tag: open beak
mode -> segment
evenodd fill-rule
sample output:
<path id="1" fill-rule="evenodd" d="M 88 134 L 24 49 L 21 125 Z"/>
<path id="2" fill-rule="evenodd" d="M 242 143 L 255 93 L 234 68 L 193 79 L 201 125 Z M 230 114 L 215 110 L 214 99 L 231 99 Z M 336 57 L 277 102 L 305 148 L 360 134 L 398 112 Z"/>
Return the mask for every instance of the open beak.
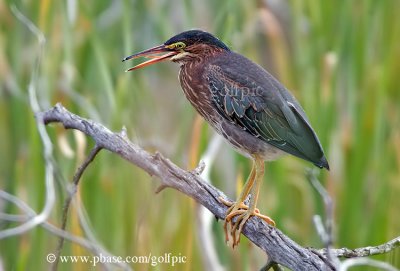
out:
<path id="1" fill-rule="evenodd" d="M 158 46 L 157 46 L 138 53 L 132 55 L 124 58 L 122 60 L 123 62 L 131 59 L 135 59 L 141 57 L 150 58 L 150 60 L 148 60 L 137 65 L 127 70 L 126 71 L 126 72 L 131 71 L 163 61 L 169 59 L 179 53 L 176 51 L 172 51 L 163 44 Z"/>

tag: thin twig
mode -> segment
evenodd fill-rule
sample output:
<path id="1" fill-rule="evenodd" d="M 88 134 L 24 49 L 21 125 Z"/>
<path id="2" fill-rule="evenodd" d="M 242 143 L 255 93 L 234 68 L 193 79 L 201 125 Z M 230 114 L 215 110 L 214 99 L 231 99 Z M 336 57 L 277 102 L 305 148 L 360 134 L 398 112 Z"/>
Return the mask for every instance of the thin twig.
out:
<path id="1" fill-rule="evenodd" d="M 34 210 L 30 208 L 27 204 L 17 197 L 6 192 L 7 191 L 0 190 L 0 198 L 9 202 L 13 204 L 18 207 L 21 211 L 26 214 L 18 215 L 23 222 L 29 221 L 33 217 L 37 216 Z M 74 236 L 67 232 L 63 231 L 58 228 L 47 222 L 43 222 L 43 223 L 39 225 L 48 230 L 57 236 L 61 236 L 74 242 L 90 250 L 94 247 L 87 241 L 80 237 Z M 15 220 L 11 217 L 10 222 Z M 7 217 L 3 217 L 4 220 L 7 220 Z"/>
<path id="2" fill-rule="evenodd" d="M 332 199 L 329 194 L 321 184 L 317 178 L 316 177 L 316 173 L 315 169 L 311 169 L 307 171 L 308 178 L 313 187 L 315 188 L 322 198 L 324 202 L 326 216 L 325 223 L 325 230 L 320 232 L 322 235 L 320 236 L 326 248 L 328 248 L 332 246 L 333 240 L 333 218 L 334 204 Z"/>
<path id="3" fill-rule="evenodd" d="M 399 236 L 383 244 L 375 246 L 371 246 L 353 249 L 346 248 L 332 249 L 331 249 L 330 253 L 335 256 L 337 257 L 352 258 L 360 257 L 364 257 L 383 254 L 394 250 L 400 247 L 400 236 Z M 316 250 L 323 255 L 327 255 L 327 251 L 324 247 L 324 249 Z"/>
<path id="4" fill-rule="evenodd" d="M 78 169 L 73 178 L 72 186 L 66 199 L 63 206 L 62 223 L 61 230 L 65 230 L 68 218 L 68 213 L 71 202 L 78 189 L 79 182 L 84 172 L 89 165 L 95 158 L 102 148 L 96 145 L 91 151 L 88 156 L 83 163 Z M 60 237 L 55 253 L 56 259 L 51 268 L 53 271 L 57 270 L 59 259 L 64 242 L 64 238 Z"/>
<path id="5" fill-rule="evenodd" d="M 95 255 L 103 255 L 107 257 L 112 257 L 112 255 L 96 243 L 93 241 L 77 236 L 73 235 L 70 233 L 60 229 L 53 225 L 48 222 L 44 222 L 39 225 L 52 234 L 63 238 L 81 246 L 91 252 Z M 28 221 L 37 215 L 34 210 L 19 198 L 8 193 L 6 191 L 0 190 L 0 198 L 8 201 L 17 206 L 24 214 L 17 216 L 21 218 L 21 222 L 25 222 Z M 125 270 L 131 271 L 131 268 L 125 263 L 116 262 L 111 264 L 115 265 Z M 14 218 L 10 217 L 10 221 L 14 221 Z M 105 263 L 100 263 L 106 268 Z"/>
<path id="6" fill-rule="evenodd" d="M 271 270 L 271 267 L 273 271 L 283 271 L 284 269 L 278 264 L 274 262 L 270 261 L 269 261 L 259 270 L 262 271 L 267 271 Z"/>
<path id="7" fill-rule="evenodd" d="M 47 220 L 50 214 L 55 202 L 54 174 L 54 168 L 52 156 L 52 152 L 53 150 L 51 141 L 42 121 L 39 116 L 36 120 L 37 128 L 43 145 L 45 165 L 45 177 L 46 195 L 44 207 L 41 212 L 24 223 L 16 227 L 4 230 L 0 232 L 0 239 L 15 235 L 19 235 L 32 229 Z M 11 5 L 11 10 L 18 20 L 22 23 L 37 37 L 39 44 L 39 49 L 38 56 L 35 62 L 35 66 L 32 72 L 28 88 L 30 105 L 32 110 L 35 114 L 41 110 L 38 102 L 36 88 L 39 69 L 44 50 L 45 38 L 42 32 L 26 17 L 19 11 L 15 5 Z"/>
<path id="8" fill-rule="evenodd" d="M 334 204 L 332 199 L 329 194 L 326 190 L 321 184 L 317 178 L 315 169 L 309 169 L 306 173 L 311 184 L 316 190 L 322 198 L 324 203 L 326 218 L 324 223 L 319 215 L 315 215 L 313 219 L 315 226 L 320 237 L 323 243 L 327 253 L 326 255 L 329 261 L 333 263 L 335 267 L 340 265 L 338 258 L 331 254 L 331 250 L 333 242 L 334 237 L 333 236 L 333 229 L 334 221 L 333 223 Z"/>
<path id="9" fill-rule="evenodd" d="M 338 270 L 343 271 L 348 270 L 350 267 L 358 265 L 366 265 L 376 267 L 390 271 L 398 270 L 389 264 L 379 261 L 360 257 L 364 257 L 386 253 L 400 246 L 400 236 L 384 244 L 373 247 L 366 247 L 354 249 L 353 250 L 345 248 L 335 249 L 332 248 L 333 236 L 333 201 L 328 193 L 318 180 L 317 180 L 315 171 L 309 170 L 307 174 L 312 186 L 316 189 L 323 199 L 324 202 L 326 215 L 325 226 L 320 216 L 314 216 L 314 221 L 317 231 L 321 238 L 326 248 L 319 250 L 315 250 L 316 253 L 326 256 L 335 266 Z M 339 261 L 339 257 L 354 258 L 341 262 Z"/>

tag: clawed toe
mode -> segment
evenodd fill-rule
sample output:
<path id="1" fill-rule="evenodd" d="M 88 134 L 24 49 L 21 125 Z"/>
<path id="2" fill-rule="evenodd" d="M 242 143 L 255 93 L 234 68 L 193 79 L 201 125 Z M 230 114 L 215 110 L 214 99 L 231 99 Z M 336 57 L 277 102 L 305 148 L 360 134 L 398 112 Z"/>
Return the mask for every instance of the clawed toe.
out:
<path id="1" fill-rule="evenodd" d="M 231 238 L 232 242 L 232 246 L 234 247 L 239 244 L 240 240 L 240 236 L 244 226 L 248 219 L 252 216 L 258 216 L 269 224 L 275 227 L 275 222 L 271 218 L 260 213 L 259 209 L 255 208 L 250 208 L 242 202 L 237 203 L 228 201 L 220 197 L 220 201 L 225 205 L 229 207 L 225 219 L 224 226 L 225 238 L 227 243 Z M 230 225 L 230 229 L 228 232 L 228 223 Z M 235 221 L 232 220 L 236 217 Z"/>

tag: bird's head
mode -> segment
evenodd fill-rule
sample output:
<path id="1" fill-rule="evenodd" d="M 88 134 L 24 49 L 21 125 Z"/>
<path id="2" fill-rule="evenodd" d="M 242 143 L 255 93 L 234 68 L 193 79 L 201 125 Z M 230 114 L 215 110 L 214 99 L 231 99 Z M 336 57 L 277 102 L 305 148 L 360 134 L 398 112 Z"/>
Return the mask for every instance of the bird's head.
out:
<path id="1" fill-rule="evenodd" d="M 122 61 L 143 57 L 149 58 L 151 59 L 134 66 L 126 71 L 131 71 L 166 60 L 169 60 L 183 64 L 187 63 L 196 59 L 202 59 L 212 55 L 217 52 L 228 51 L 230 50 L 225 44 L 211 34 L 207 32 L 199 30 L 189 30 L 176 35 L 160 45 L 124 58 Z"/>

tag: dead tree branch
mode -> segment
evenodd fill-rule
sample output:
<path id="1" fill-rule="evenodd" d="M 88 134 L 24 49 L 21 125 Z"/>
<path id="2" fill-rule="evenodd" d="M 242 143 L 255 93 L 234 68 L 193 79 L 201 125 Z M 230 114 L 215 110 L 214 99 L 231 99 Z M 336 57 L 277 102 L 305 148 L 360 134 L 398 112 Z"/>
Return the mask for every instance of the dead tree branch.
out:
<path id="1" fill-rule="evenodd" d="M 78 169 L 73 178 L 73 182 L 70 190 L 68 196 L 65 201 L 63 207 L 62 221 L 61 230 L 65 231 L 67 223 L 68 217 L 69 208 L 71 204 L 72 200 L 76 193 L 78 189 L 78 185 L 82 175 L 91 162 L 95 159 L 96 155 L 100 152 L 101 148 L 96 145 L 92 150 L 89 155 L 84 162 Z M 56 259 L 52 266 L 52 270 L 57 270 L 60 256 L 63 246 L 65 238 L 61 236 L 59 240 L 55 254 L 56 255 L 55 259 Z"/>
<path id="2" fill-rule="evenodd" d="M 383 244 L 376 246 L 371 246 L 353 249 L 345 248 L 333 249 L 332 248 L 330 252 L 333 256 L 338 257 L 350 258 L 361 257 L 365 257 L 382 254 L 389 252 L 395 249 L 400 247 L 400 236 L 398 237 L 393 239 Z M 323 255 L 327 255 L 327 250 L 326 249 L 322 249 L 317 251 Z"/>
<path id="3" fill-rule="evenodd" d="M 151 154 L 129 141 L 124 131 L 120 133 L 114 133 L 102 125 L 91 120 L 85 119 L 70 112 L 64 108 L 61 104 L 57 104 L 56 106 L 46 111 L 38 113 L 36 117 L 42 120 L 44 124 L 55 123 L 62 123 L 66 129 L 77 129 L 93 139 L 97 147 L 110 151 L 117 154 L 126 160 L 139 167 L 152 176 L 156 176 L 160 179 L 162 187 L 169 187 L 177 190 L 192 198 L 205 207 L 218 219 L 224 220 L 227 207 L 218 200 L 219 197 L 227 198 L 221 191 L 201 179 L 199 170 L 191 171 L 187 171 L 182 169 L 164 157 L 159 153 Z M 326 251 L 302 247 L 289 238 L 278 229 L 266 224 L 260 219 L 253 217 L 246 223 L 242 233 L 252 242 L 268 254 L 270 261 L 287 267 L 293 270 L 336 270 L 336 267 L 326 258 Z M 341 256 L 337 249 L 332 249 L 331 253 L 335 255 Z M 398 240 L 394 243 L 398 244 Z"/>

